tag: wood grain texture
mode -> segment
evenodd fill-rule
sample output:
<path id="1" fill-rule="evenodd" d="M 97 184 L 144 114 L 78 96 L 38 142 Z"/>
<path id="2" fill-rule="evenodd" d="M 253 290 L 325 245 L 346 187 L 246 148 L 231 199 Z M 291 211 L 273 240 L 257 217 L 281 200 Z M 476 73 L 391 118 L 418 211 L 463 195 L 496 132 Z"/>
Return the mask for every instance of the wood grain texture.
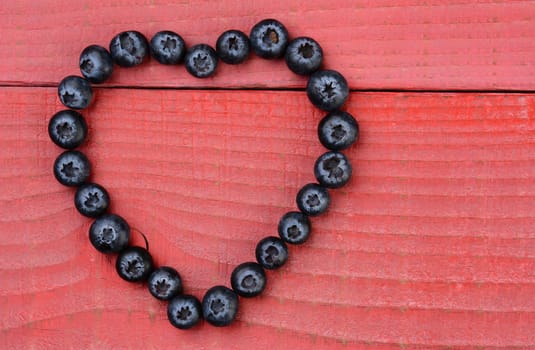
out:
<path id="1" fill-rule="evenodd" d="M 523 94 L 352 93 L 346 107 L 361 122 L 361 141 L 346 152 L 354 167 L 356 174 L 346 187 L 332 192 L 333 205 L 326 215 L 313 219 L 313 233 L 306 245 L 290 248 L 290 261 L 280 272 L 269 272 L 266 294 L 253 300 L 243 300 L 237 324 L 221 330 L 205 324 L 187 333 L 172 328 L 166 319 L 164 304 L 153 299 L 143 286 L 131 285 L 117 278 L 112 259 L 99 254 L 90 245 L 86 234 L 91 221 L 80 216 L 73 207 L 73 191 L 56 183 L 50 168 L 60 150 L 49 141 L 45 128 L 51 115 L 61 109 L 54 88 L 0 88 L 0 213 L 0 275 L 0 349 L 137 349 L 143 344 L 143 349 L 312 349 L 535 349 L 535 235 L 534 228 L 535 172 L 535 96 Z M 231 270 L 239 263 L 253 258 L 254 245 L 262 237 L 275 234 L 280 215 L 295 207 L 294 196 L 299 187 L 313 180 L 312 165 L 323 150 L 316 137 L 316 126 L 323 114 L 311 106 L 303 92 L 114 89 L 98 88 L 96 102 L 85 114 L 91 130 L 88 144 L 82 148 L 93 162 L 93 180 L 104 185 L 112 195 L 113 209 L 146 234 L 157 263 L 177 266 L 184 279 L 187 291 L 200 297 L 209 286 L 228 283 Z M 134 235 L 134 241 L 141 244 L 140 235 Z"/>
<path id="2" fill-rule="evenodd" d="M 533 1 L 459 0 L 450 1 L 432 0 L 369 1 L 365 0 L 322 1 L 318 0 L 297 1 L 275 0 L 224 2 L 202 1 L 182 1 L 172 4 L 162 0 L 114 1 L 48 0 L 36 1 L 3 1 L 0 7 L 0 85 L 54 85 L 67 74 L 80 74 L 77 65 L 80 52 L 86 45 L 99 44 L 107 47 L 112 36 L 120 31 L 135 29 L 150 37 L 159 30 L 170 29 L 183 35 L 188 45 L 202 42 L 214 45 L 219 33 L 232 27 L 248 32 L 253 25 L 263 18 L 274 17 L 284 22 L 293 36 L 307 35 L 316 38 L 324 48 L 326 67 L 339 70 L 347 77 L 352 89 L 489 90 L 503 89 L 534 90 L 535 63 L 533 53 L 535 49 L 535 8 Z M 153 62 L 147 67 L 118 71 L 108 84 L 117 86 L 218 87 L 302 87 L 305 81 L 290 73 L 283 62 L 266 61 L 254 57 L 245 64 L 235 67 L 222 65 L 214 79 L 192 80 L 183 68 L 162 67 Z"/>

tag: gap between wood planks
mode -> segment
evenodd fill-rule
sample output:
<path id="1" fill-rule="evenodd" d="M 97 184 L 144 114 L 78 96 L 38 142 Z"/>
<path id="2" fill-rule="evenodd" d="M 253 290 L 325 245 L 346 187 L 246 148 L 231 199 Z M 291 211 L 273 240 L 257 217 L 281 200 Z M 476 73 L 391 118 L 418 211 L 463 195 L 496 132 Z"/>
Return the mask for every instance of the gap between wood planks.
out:
<path id="1" fill-rule="evenodd" d="M 102 89 L 117 89 L 140 90 L 194 90 L 217 91 L 280 91 L 305 92 L 306 88 L 299 88 L 277 87 L 270 88 L 262 87 L 208 87 L 186 86 L 175 87 L 163 86 L 145 86 L 119 85 L 109 85 L 105 86 L 93 86 Z M 364 89 L 354 88 L 349 90 L 352 93 L 366 92 L 377 93 L 464 93 L 497 94 L 535 94 L 535 89 L 531 90 L 521 89 L 436 89 L 412 89 L 408 88 L 390 89 Z M 0 88 L 14 88 L 18 87 L 27 88 L 57 88 L 57 83 L 30 84 L 10 83 L 0 83 Z"/>

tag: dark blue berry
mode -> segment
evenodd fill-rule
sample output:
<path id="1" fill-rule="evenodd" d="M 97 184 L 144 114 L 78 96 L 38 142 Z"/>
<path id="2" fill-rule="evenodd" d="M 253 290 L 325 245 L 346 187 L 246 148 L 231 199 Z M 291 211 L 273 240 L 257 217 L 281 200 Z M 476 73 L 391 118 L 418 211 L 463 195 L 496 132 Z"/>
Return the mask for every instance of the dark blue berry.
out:
<path id="1" fill-rule="evenodd" d="M 116 270 L 120 277 L 126 281 L 131 282 L 141 282 L 146 280 L 149 276 L 153 269 L 153 261 L 151 256 L 148 251 L 144 248 L 136 246 L 132 246 L 121 251 L 118 256 L 116 262 Z"/>
<path id="2" fill-rule="evenodd" d="M 308 216 L 301 212 L 292 211 L 283 215 L 279 222 L 278 227 L 279 236 L 286 242 L 292 244 L 301 244 L 305 242 L 310 236 L 311 226 L 310 221 Z"/>
<path id="3" fill-rule="evenodd" d="M 239 295 L 243 297 L 253 297 L 258 295 L 265 289 L 267 278 L 264 269 L 258 263 L 252 262 L 246 262 L 237 266 L 233 271 L 231 275 L 231 285 L 234 291 Z"/>
<path id="4" fill-rule="evenodd" d="M 276 269 L 280 267 L 285 264 L 288 258 L 288 249 L 285 243 L 280 238 L 276 237 L 269 236 L 264 238 L 257 244 L 255 252 L 256 258 L 259 264 L 266 269 Z"/>
<path id="5" fill-rule="evenodd" d="M 80 186 L 75 193 L 75 207 L 82 215 L 95 218 L 105 213 L 110 205 L 110 198 L 108 193 L 102 186 L 95 183 L 87 183 Z"/>
<path id="6" fill-rule="evenodd" d="M 291 41 L 286 49 L 285 60 L 290 70 L 299 75 L 307 75 L 311 74 L 320 68 L 323 60 L 323 52 L 321 47 L 314 39 L 307 37 L 300 37 Z"/>
<path id="7" fill-rule="evenodd" d="M 238 30 L 228 30 L 221 34 L 218 39 L 216 43 L 216 51 L 220 59 L 224 62 L 228 64 L 237 64 L 241 63 L 247 59 L 250 50 L 249 39 L 246 34 Z"/>
<path id="8" fill-rule="evenodd" d="M 79 113 L 73 110 L 64 110 L 56 113 L 50 120 L 48 126 L 48 132 L 51 139 L 57 146 L 67 149 L 73 149 L 81 145 L 84 141 L 87 135 L 87 125 L 83 116 Z"/>
<path id="9" fill-rule="evenodd" d="M 167 309 L 167 315 L 171 324 L 177 328 L 182 329 L 188 329 L 196 325 L 201 320 L 202 308 L 200 301 L 195 297 L 191 295 L 180 295 L 173 298 L 169 303 Z"/>
<path id="10" fill-rule="evenodd" d="M 85 48 L 82 52 L 79 59 L 79 65 L 82 75 L 92 83 L 98 84 L 104 82 L 109 79 L 113 71 L 113 61 L 111 55 L 104 47 L 97 45 L 92 45 Z"/>
<path id="11" fill-rule="evenodd" d="M 289 40 L 289 35 L 287 30 L 283 24 L 276 20 L 272 19 L 265 19 L 256 24 L 251 30 L 250 35 L 251 49 L 260 57 L 268 59 L 283 57 Z"/>
<path id="12" fill-rule="evenodd" d="M 312 104 L 321 109 L 327 111 L 333 111 L 339 109 L 346 101 L 349 95 L 349 90 L 346 79 L 338 72 L 333 70 L 319 70 L 312 74 L 309 79 L 307 85 L 307 95 Z"/>
<path id="13" fill-rule="evenodd" d="M 104 214 L 95 220 L 92 224 L 89 230 L 89 238 L 91 243 L 99 252 L 106 253 L 116 253 L 126 248 L 130 239 L 130 228 L 127 222 L 120 216 L 113 214 Z"/>
<path id="14" fill-rule="evenodd" d="M 350 180 L 352 173 L 352 168 L 350 163 L 343 153 L 335 151 L 329 151 L 320 156 L 315 163 L 314 172 L 316 178 L 320 184 L 328 188 L 338 188 L 343 186 Z"/>
<path id="15" fill-rule="evenodd" d="M 301 188 L 296 197 L 297 205 L 301 212 L 307 215 L 312 216 L 316 216 L 321 214 L 325 212 L 328 208 L 330 204 L 330 196 L 328 190 L 324 187 L 320 185 L 313 183 L 309 183 Z"/>
<path id="16" fill-rule="evenodd" d="M 224 286 L 214 286 L 207 291 L 202 300 L 202 310 L 204 319 L 209 323 L 215 326 L 221 327 L 229 325 L 236 317 L 238 310 L 238 296 L 234 291 Z"/>
<path id="17" fill-rule="evenodd" d="M 149 45 L 147 40 L 143 34 L 137 31 L 126 31 L 118 34 L 111 40 L 109 48 L 112 59 L 118 65 L 122 67 L 132 67 L 141 64 L 147 56 L 149 52 Z"/>
<path id="18" fill-rule="evenodd" d="M 156 298 L 162 300 L 169 300 L 182 293 L 182 281 L 180 276 L 178 272 L 172 267 L 162 266 L 152 272 L 148 279 L 148 287 L 151 294 Z"/>
<path id="19" fill-rule="evenodd" d="M 218 58 L 216 52 L 213 48 L 206 44 L 198 44 L 189 48 L 186 54 L 185 59 L 185 66 L 188 72 L 192 75 L 198 78 L 205 78 L 213 75 L 216 71 L 218 63 Z"/>
<path id="20" fill-rule="evenodd" d="M 159 63 L 169 65 L 175 65 L 181 63 L 186 51 L 186 46 L 182 37 L 176 33 L 171 31 L 160 31 L 153 36 L 150 42 L 150 50 L 151 54 Z"/>
<path id="21" fill-rule="evenodd" d="M 69 108 L 76 109 L 84 109 L 88 107 L 91 101 L 93 96 L 93 92 L 91 87 L 89 81 L 85 79 L 78 76 L 66 76 L 60 83 L 58 87 L 58 95 L 60 100 L 62 104 Z"/>
<path id="22" fill-rule="evenodd" d="M 348 148 L 359 138 L 359 126 L 356 120 L 349 113 L 337 110 L 326 115 L 320 122 L 318 126 L 318 137 L 323 146 L 330 150 L 337 151 L 343 150 Z"/>
<path id="23" fill-rule="evenodd" d="M 88 158 L 83 153 L 73 150 L 62 152 L 57 158 L 54 163 L 53 170 L 55 178 L 62 184 L 66 186 L 78 186 L 84 183 L 89 178 L 90 172 L 90 164 Z"/>

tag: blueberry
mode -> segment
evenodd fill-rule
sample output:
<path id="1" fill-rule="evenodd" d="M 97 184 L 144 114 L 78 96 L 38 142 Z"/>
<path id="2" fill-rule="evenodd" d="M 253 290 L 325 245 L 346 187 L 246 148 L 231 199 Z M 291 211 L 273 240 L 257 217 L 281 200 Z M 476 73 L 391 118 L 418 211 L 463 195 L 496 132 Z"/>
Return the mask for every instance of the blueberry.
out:
<path id="1" fill-rule="evenodd" d="M 307 75 L 311 74 L 320 68 L 323 60 L 323 52 L 321 47 L 314 39 L 307 37 L 300 37 L 291 41 L 286 49 L 285 60 L 290 70 L 299 75 Z"/>
<path id="2" fill-rule="evenodd" d="M 146 280 L 149 276 L 153 269 L 153 261 L 151 256 L 146 249 L 138 246 L 132 246 L 121 251 L 118 256 L 116 262 L 116 270 L 120 277 L 126 281 L 131 282 L 141 282 Z"/>
<path id="3" fill-rule="evenodd" d="M 231 284 L 234 291 L 239 295 L 243 297 L 253 297 L 258 295 L 265 289 L 267 278 L 264 269 L 258 263 L 252 262 L 246 262 L 237 266 L 233 271 L 231 275 Z"/>
<path id="4" fill-rule="evenodd" d="M 122 67 L 132 67 L 141 64 L 147 56 L 149 52 L 149 45 L 147 40 L 143 34 L 137 31 L 125 31 L 116 35 L 111 41 L 109 47 L 112 59 L 118 65 Z"/>
<path id="5" fill-rule="evenodd" d="M 188 49 L 185 58 L 185 66 L 188 72 L 192 75 L 198 78 L 205 78 L 210 76 L 214 74 L 217 68 L 218 62 L 218 58 L 216 52 L 213 48 L 206 44 L 197 44 Z"/>
<path id="6" fill-rule="evenodd" d="M 50 120 L 48 126 L 48 133 L 52 141 L 57 145 L 65 149 L 73 149 L 79 146 L 84 142 L 87 135 L 87 130 L 88 130 L 86 122 L 83 116 L 79 113 L 73 110 L 63 110 L 56 113 Z"/>
<path id="7" fill-rule="evenodd" d="M 171 31 L 160 31 L 153 36 L 150 42 L 150 50 L 151 54 L 159 63 L 167 65 L 175 65 L 180 63 L 185 55 L 186 47 L 185 43 L 182 37 L 176 33 Z"/>
<path id="8" fill-rule="evenodd" d="M 359 138 L 359 126 L 356 120 L 349 113 L 337 110 L 329 113 L 321 120 L 318 126 L 318 137 L 323 146 L 330 150 L 337 151 L 343 150 L 348 148 Z"/>
<path id="9" fill-rule="evenodd" d="M 110 198 L 108 193 L 102 186 L 95 183 L 87 183 L 80 186 L 75 193 L 75 207 L 82 215 L 95 218 L 105 213 L 110 205 Z"/>
<path id="10" fill-rule="evenodd" d="M 319 70 L 312 74 L 309 79 L 306 87 L 307 95 L 312 104 L 321 109 L 327 111 L 333 111 L 340 108 L 344 104 L 347 99 L 349 94 L 349 90 L 346 79 L 338 72 L 333 70 Z"/>
<path id="11" fill-rule="evenodd" d="M 221 327 L 229 325 L 236 317 L 238 310 L 238 296 L 234 291 L 224 286 L 214 286 L 207 291 L 202 300 L 202 310 L 204 319 L 209 323 L 215 326 Z"/>
<path id="12" fill-rule="evenodd" d="M 162 300 L 169 300 L 182 293 L 182 283 L 181 278 L 178 272 L 172 267 L 162 266 L 152 272 L 148 279 L 148 287 L 151 294 L 156 298 Z"/>
<path id="13" fill-rule="evenodd" d="M 216 45 L 216 51 L 220 59 L 224 62 L 228 64 L 237 64 L 241 63 L 247 59 L 250 50 L 249 39 L 246 34 L 241 31 L 237 30 L 228 30 L 221 34 L 217 40 Z"/>
<path id="14" fill-rule="evenodd" d="M 98 84 L 104 82 L 109 79 L 113 71 L 113 61 L 111 55 L 104 47 L 97 45 L 92 45 L 85 48 L 82 52 L 79 59 L 79 65 L 82 75 L 92 83 Z"/>
<path id="15" fill-rule="evenodd" d="M 347 183 L 351 177 L 352 173 L 352 168 L 350 163 L 344 154 L 336 151 L 329 151 L 320 156 L 315 163 L 314 168 L 314 173 L 316 178 L 321 185 L 328 188 L 337 188 L 341 187 Z"/>
<path id="16" fill-rule="evenodd" d="M 91 101 L 93 96 L 93 92 L 91 87 L 89 81 L 81 77 L 72 75 L 64 78 L 60 83 L 58 87 L 58 95 L 60 100 L 62 104 L 69 108 L 76 109 L 84 109 L 88 107 Z"/>
<path id="17" fill-rule="evenodd" d="M 283 215 L 279 222 L 278 227 L 279 236 L 286 242 L 292 244 L 301 244 L 305 242 L 309 237 L 311 229 L 311 226 L 309 218 L 307 215 L 301 212 L 292 211 Z"/>
<path id="18" fill-rule="evenodd" d="M 202 308 L 200 301 L 195 297 L 191 295 L 180 295 L 173 298 L 169 303 L 167 309 L 167 315 L 171 324 L 177 328 L 182 329 L 188 329 L 196 325 L 201 320 Z"/>
<path id="19" fill-rule="evenodd" d="M 251 49 L 260 57 L 268 59 L 283 57 L 289 40 L 289 35 L 287 30 L 283 24 L 276 20 L 272 19 L 265 19 L 256 24 L 251 30 L 250 35 Z"/>
<path id="20" fill-rule="evenodd" d="M 276 269 L 280 267 L 285 264 L 288 258 L 288 249 L 284 241 L 277 237 L 269 236 L 264 238 L 257 244 L 255 252 L 256 258 L 259 264 L 266 269 Z"/>
<path id="21" fill-rule="evenodd" d="M 301 212 L 307 215 L 312 216 L 316 216 L 321 214 L 325 212 L 328 208 L 330 204 L 330 196 L 328 190 L 324 187 L 320 185 L 313 183 L 309 183 L 302 187 L 298 193 L 296 197 L 297 205 Z"/>
<path id="22" fill-rule="evenodd" d="M 61 153 L 56 159 L 53 168 L 54 175 L 58 182 L 66 186 L 78 186 L 84 183 L 89 178 L 90 172 L 90 164 L 88 158 L 80 151 L 71 150 Z"/>
<path id="23" fill-rule="evenodd" d="M 95 220 L 92 224 L 89 230 L 89 238 L 91 243 L 99 252 L 106 253 L 116 253 L 126 248 L 130 239 L 130 228 L 127 222 L 120 216 L 113 214 L 104 214 Z"/>

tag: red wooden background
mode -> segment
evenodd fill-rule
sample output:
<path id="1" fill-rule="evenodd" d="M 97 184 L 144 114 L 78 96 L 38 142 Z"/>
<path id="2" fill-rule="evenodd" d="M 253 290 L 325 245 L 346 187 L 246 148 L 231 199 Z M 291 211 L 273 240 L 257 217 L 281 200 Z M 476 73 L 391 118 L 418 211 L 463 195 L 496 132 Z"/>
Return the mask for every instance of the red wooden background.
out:
<path id="1" fill-rule="evenodd" d="M 0 349 L 535 349 L 535 3 L 531 1 L 332 1 L 182 2 L 170 5 L 167 1 L 23 1 L 0 3 L 0 263 Z M 305 245 L 290 248 L 291 258 L 282 270 L 268 273 L 268 287 L 262 297 L 242 301 L 237 323 L 222 329 L 205 324 L 186 332 L 172 328 L 165 317 L 165 305 L 151 297 L 144 286 L 125 283 L 117 277 L 111 260 L 90 247 L 86 234 L 91 221 L 80 216 L 73 207 L 73 191 L 56 183 L 50 168 L 60 150 L 49 141 L 46 130 L 49 117 L 62 108 L 54 88 L 66 74 L 78 74 L 77 58 L 83 47 L 94 43 L 104 45 L 120 30 L 137 29 L 149 37 L 162 28 L 177 31 L 191 44 L 202 42 L 214 44 L 219 33 L 232 27 L 248 32 L 253 24 L 270 16 L 285 22 L 291 34 L 313 36 L 324 46 L 326 67 L 341 71 L 353 89 L 346 107 L 361 123 L 361 141 L 346 152 L 354 167 L 354 177 L 346 187 L 333 192 L 333 205 L 326 215 L 313 219 L 313 235 Z M 96 102 L 85 113 L 90 126 L 89 143 L 82 148 L 93 162 L 94 179 L 110 190 L 114 210 L 147 235 L 157 263 L 177 266 L 189 292 L 201 297 L 209 286 L 228 283 L 230 272 L 240 262 L 253 259 L 254 245 L 263 236 L 276 234 L 276 224 L 283 213 L 293 208 L 296 190 L 313 179 L 312 165 L 323 150 L 316 137 L 316 125 L 323 114 L 310 105 L 303 90 L 305 80 L 290 73 L 282 62 L 253 58 L 239 67 L 221 65 L 216 78 L 196 81 L 181 67 L 163 67 L 152 61 L 134 69 L 117 69 L 110 83 L 96 89 Z"/>

